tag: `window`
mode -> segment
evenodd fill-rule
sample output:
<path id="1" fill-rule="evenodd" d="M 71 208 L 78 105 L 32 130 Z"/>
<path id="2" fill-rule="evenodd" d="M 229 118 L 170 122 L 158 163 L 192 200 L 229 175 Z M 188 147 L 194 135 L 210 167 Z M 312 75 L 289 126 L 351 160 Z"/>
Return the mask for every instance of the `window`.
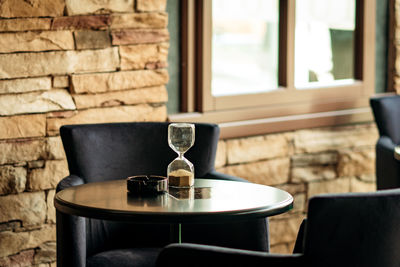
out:
<path id="1" fill-rule="evenodd" d="M 375 59 L 375 0 L 332 0 L 328 1 L 312 0 L 202 0 L 183 0 L 182 5 L 182 55 L 183 60 L 181 109 L 183 113 L 169 116 L 172 121 L 203 121 L 219 123 L 223 137 L 232 137 L 309 127 L 313 127 L 372 120 L 369 105 L 369 97 L 374 93 Z"/>

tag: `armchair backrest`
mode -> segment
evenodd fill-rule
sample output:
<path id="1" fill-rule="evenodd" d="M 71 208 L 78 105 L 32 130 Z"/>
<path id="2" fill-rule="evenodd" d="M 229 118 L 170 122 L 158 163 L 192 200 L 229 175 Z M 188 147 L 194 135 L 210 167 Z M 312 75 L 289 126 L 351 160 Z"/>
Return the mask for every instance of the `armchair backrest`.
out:
<path id="1" fill-rule="evenodd" d="M 310 266 L 358 266 L 367 267 L 380 266 L 391 267 L 400 265 L 400 189 L 394 189 L 368 193 L 354 193 L 316 196 L 310 199 L 308 213 L 304 246 L 304 253 L 310 261 Z"/>
<path id="2" fill-rule="evenodd" d="M 70 173 L 81 177 L 87 182 L 121 179 L 134 175 L 149 174 L 166 176 L 167 165 L 178 155 L 168 146 L 167 134 L 169 122 L 138 122 L 136 123 L 118 123 L 75 125 L 62 126 L 60 132 L 68 162 Z M 194 164 L 196 177 L 201 177 L 213 170 L 219 134 L 219 127 L 214 124 L 205 124 L 197 123 L 195 127 L 195 144 L 184 156 Z"/>
<path id="3" fill-rule="evenodd" d="M 400 144 L 400 96 L 395 95 L 393 96 L 375 97 L 370 99 L 370 104 L 372 108 L 375 119 L 379 132 L 380 136 L 387 136 L 391 138 L 395 144 Z"/>

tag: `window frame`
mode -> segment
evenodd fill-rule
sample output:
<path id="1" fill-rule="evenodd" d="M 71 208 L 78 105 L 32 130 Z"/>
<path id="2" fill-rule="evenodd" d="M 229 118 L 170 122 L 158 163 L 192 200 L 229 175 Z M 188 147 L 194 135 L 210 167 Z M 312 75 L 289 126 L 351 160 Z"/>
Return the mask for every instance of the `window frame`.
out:
<path id="1" fill-rule="evenodd" d="M 355 59 L 355 82 L 349 85 L 333 86 L 302 90 L 296 90 L 294 83 L 294 40 L 295 18 L 295 0 L 281 0 L 279 11 L 279 56 L 278 63 L 279 75 L 278 79 L 279 89 L 271 92 L 243 95 L 222 96 L 216 97 L 211 95 L 211 64 L 206 62 L 211 62 L 211 0 L 182 0 L 182 74 L 181 107 L 182 113 L 168 116 L 171 121 L 211 122 L 220 124 L 221 130 L 221 137 L 226 138 L 236 137 L 307 128 L 368 121 L 372 121 L 372 115 L 369 106 L 369 98 L 374 93 L 375 77 L 375 0 L 356 0 Z"/>

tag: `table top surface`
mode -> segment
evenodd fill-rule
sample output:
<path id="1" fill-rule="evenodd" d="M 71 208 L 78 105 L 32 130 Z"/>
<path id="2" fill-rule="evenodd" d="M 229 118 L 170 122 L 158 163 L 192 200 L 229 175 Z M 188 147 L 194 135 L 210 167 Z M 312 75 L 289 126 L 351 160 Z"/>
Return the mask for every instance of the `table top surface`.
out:
<path id="1" fill-rule="evenodd" d="M 71 187 L 58 192 L 53 201 L 58 211 L 69 214 L 100 219 L 119 220 L 156 223 L 193 222 L 215 222 L 266 217 L 279 214 L 291 210 L 293 203 L 293 198 L 289 193 L 273 187 L 251 183 L 208 179 L 195 179 L 195 187 L 190 189 L 181 189 L 169 188 L 169 192 L 153 196 L 139 196 L 128 193 L 126 180 L 119 180 L 91 183 Z"/>

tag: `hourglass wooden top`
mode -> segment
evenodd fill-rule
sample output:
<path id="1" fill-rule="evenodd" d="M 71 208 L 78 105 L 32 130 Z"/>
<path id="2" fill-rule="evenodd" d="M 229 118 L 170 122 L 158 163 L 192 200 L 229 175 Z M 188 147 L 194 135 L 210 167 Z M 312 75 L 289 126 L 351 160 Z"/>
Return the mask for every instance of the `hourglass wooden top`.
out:
<path id="1" fill-rule="evenodd" d="M 58 211 L 69 214 L 100 219 L 120 220 L 140 222 L 163 223 L 217 222 L 255 218 L 271 216 L 285 212 L 291 209 L 293 204 L 293 198 L 289 193 L 273 187 L 250 183 L 242 182 L 207 179 L 195 179 L 195 186 L 190 189 L 178 189 L 170 188 L 168 193 L 161 194 L 154 196 L 142 196 L 128 194 L 126 180 L 120 180 L 90 183 L 68 188 L 57 193 L 54 200 L 54 204 Z"/>

